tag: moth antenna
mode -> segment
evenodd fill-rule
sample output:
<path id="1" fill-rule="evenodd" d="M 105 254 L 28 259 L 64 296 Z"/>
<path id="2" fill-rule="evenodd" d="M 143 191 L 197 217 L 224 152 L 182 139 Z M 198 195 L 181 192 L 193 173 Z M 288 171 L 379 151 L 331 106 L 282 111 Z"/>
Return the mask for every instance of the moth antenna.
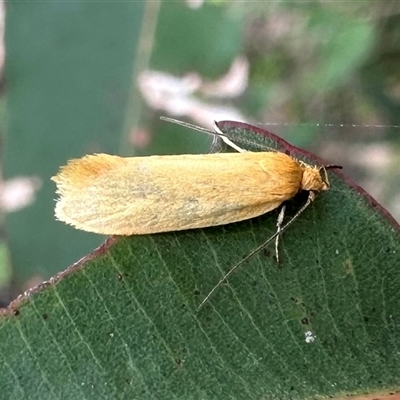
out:
<path id="1" fill-rule="evenodd" d="M 215 292 L 223 283 L 226 280 L 245 262 L 251 258 L 254 255 L 260 251 L 279 235 L 280 235 L 297 219 L 312 202 L 315 198 L 315 193 L 312 191 L 310 191 L 306 202 L 290 220 L 274 234 L 263 243 L 251 252 L 227 272 L 213 288 L 207 295 L 197 308 L 197 312 L 204 306 Z"/>
<path id="2" fill-rule="evenodd" d="M 243 152 L 247 151 L 238 146 L 229 139 L 221 130 L 218 125 L 217 121 L 214 121 L 214 131 L 209 129 L 200 127 L 186 122 L 171 118 L 162 116 L 159 119 L 169 122 L 182 126 L 198 131 L 204 133 L 219 137 L 229 146 L 235 150 L 239 152 Z"/>
<path id="3" fill-rule="evenodd" d="M 216 134 L 229 146 L 240 153 L 246 152 L 246 150 L 241 148 L 230 140 L 221 130 L 218 125 L 218 121 L 214 121 L 214 126 L 215 134 Z"/>
<path id="4" fill-rule="evenodd" d="M 160 119 L 171 123 L 179 125 L 185 127 L 204 133 L 215 135 L 215 134 L 219 136 L 219 133 L 217 133 L 209 129 L 200 127 L 196 125 L 192 124 L 186 122 L 171 118 L 162 116 L 161 115 Z"/>

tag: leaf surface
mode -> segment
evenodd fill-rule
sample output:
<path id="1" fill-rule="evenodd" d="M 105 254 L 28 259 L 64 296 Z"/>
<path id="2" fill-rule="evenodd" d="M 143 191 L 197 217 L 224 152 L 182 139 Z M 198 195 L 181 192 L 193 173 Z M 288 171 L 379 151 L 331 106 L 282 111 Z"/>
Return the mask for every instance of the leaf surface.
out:
<path id="1" fill-rule="evenodd" d="M 281 266 L 276 266 L 273 245 L 259 253 L 239 269 L 200 312 L 196 311 L 197 306 L 222 275 L 244 256 L 275 232 L 278 210 L 250 221 L 198 230 L 122 238 L 111 238 L 90 255 L 51 280 L 14 301 L 0 318 L 0 393 L 7 393 L 11 399 L 75 399 L 80 398 L 137 399 L 294 399 L 362 393 L 381 393 L 400 389 L 400 349 L 400 250 L 398 225 L 367 194 L 336 172 L 330 172 L 331 190 L 322 194 L 283 235 L 280 248 Z M 321 161 L 293 147 L 269 133 L 248 125 L 225 121 L 219 124 L 222 131 L 245 148 L 271 147 L 320 166 Z M 288 203 L 287 220 L 304 202 L 303 195 Z"/>

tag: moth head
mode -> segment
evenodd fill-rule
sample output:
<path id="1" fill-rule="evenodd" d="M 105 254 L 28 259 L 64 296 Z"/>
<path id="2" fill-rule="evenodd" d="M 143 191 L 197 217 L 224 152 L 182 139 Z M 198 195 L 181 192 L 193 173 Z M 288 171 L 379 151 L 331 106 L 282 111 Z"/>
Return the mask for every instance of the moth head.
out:
<path id="1" fill-rule="evenodd" d="M 321 189 L 322 190 L 327 190 L 330 188 L 330 184 L 328 175 L 327 170 L 332 169 L 340 169 L 344 168 L 342 166 L 330 164 L 331 165 L 326 165 L 319 168 L 319 172 L 325 188 Z"/>
<path id="2" fill-rule="evenodd" d="M 325 191 L 330 188 L 330 184 L 328 175 L 327 170 L 330 169 L 340 169 L 343 167 L 336 165 L 327 165 L 319 168 L 307 166 L 308 167 L 304 168 L 302 183 L 302 190 L 313 191 L 317 192 L 321 191 Z"/>

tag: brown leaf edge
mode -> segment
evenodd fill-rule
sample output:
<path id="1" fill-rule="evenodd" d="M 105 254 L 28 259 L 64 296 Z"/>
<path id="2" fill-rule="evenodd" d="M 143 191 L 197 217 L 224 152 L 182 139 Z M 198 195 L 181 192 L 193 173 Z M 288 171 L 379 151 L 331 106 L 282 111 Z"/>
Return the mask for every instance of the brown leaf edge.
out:
<path id="1" fill-rule="evenodd" d="M 118 243 L 120 237 L 116 236 L 111 236 L 100 246 L 63 271 L 60 272 L 48 280 L 26 291 L 20 295 L 5 308 L 0 308 L 0 317 L 19 317 L 20 313 L 19 308 L 34 295 L 54 285 L 64 278 L 79 271 L 84 267 L 86 263 L 108 252 L 111 247 Z M 300 155 L 306 157 L 311 160 L 317 165 L 327 165 L 322 159 L 304 150 L 295 147 L 280 137 L 265 129 L 245 123 L 233 121 L 222 121 L 217 123 L 221 130 L 236 128 L 247 130 L 257 135 L 262 135 L 267 137 L 277 143 L 280 149 L 287 154 L 296 158 Z M 369 205 L 373 208 L 375 212 L 380 213 L 400 234 L 400 225 L 388 211 L 382 206 L 368 193 L 339 170 L 331 170 L 339 177 L 350 187 L 351 187 L 362 196 Z M 390 399 L 395 400 L 395 396 Z"/>

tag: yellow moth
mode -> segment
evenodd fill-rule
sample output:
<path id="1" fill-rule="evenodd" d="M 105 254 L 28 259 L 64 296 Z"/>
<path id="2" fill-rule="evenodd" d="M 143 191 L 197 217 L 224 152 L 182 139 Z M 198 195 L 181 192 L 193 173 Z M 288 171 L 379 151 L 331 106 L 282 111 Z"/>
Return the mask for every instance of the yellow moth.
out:
<path id="1" fill-rule="evenodd" d="M 226 224 L 253 218 L 275 209 L 302 190 L 309 191 L 310 195 L 307 202 L 291 221 L 282 228 L 283 212 L 278 223 L 278 231 L 269 241 L 280 234 L 314 198 L 317 192 L 328 190 L 329 184 L 325 168 L 312 167 L 281 152 L 247 152 L 232 144 L 217 127 L 215 133 L 240 152 L 197 155 L 126 157 L 103 154 L 87 155 L 82 158 L 70 160 L 52 180 L 56 182 L 58 198 L 55 208 L 56 218 L 81 230 L 109 235 L 138 235 L 201 228 Z"/>
<path id="2" fill-rule="evenodd" d="M 301 164 L 284 153 L 270 152 L 248 152 L 244 153 L 223 153 L 196 155 L 129 157 L 125 158 L 106 154 L 88 155 L 80 159 L 70 160 L 53 179 L 57 184 L 57 192 L 60 196 L 55 207 L 55 214 L 58 219 L 83 230 L 108 235 L 137 235 L 200 228 L 226 224 L 256 217 L 275 209 L 285 201 L 294 197 L 300 190 L 315 191 L 328 190 L 328 185 L 321 177 L 319 169 Z"/>

